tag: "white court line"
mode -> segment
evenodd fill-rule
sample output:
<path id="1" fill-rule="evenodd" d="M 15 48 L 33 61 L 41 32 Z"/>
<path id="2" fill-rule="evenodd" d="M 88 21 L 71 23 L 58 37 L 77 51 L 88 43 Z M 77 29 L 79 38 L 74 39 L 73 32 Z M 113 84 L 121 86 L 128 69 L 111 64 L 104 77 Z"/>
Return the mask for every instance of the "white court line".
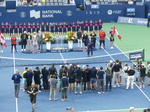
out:
<path id="1" fill-rule="evenodd" d="M 114 61 L 115 61 L 113 57 L 111 55 L 112 54 L 110 54 L 103 48 L 105 52 L 106 52 L 108 56 L 110 56 L 110 58 Z M 99 45 L 100 45 L 98 41 L 96 39 L 96 41 L 98 44 Z"/>
<path id="2" fill-rule="evenodd" d="M 18 98 L 14 98 L 16 99 L 16 112 L 18 112 Z"/>
<path id="3" fill-rule="evenodd" d="M 141 88 L 139 88 L 139 87 L 135 82 L 134 84 L 142 93 L 150 102 L 150 98 L 145 94 Z M 121 51 L 119 52 L 122 52 L 123 55 L 124 54 L 129 60 L 129 57 L 123 52 L 122 51 L 120 48 L 119 48 L 114 44 L 117 49 Z M 130 61 L 134 64 L 135 64 L 131 59 Z M 109 41 L 108 37 L 107 38 Z"/>
<path id="4" fill-rule="evenodd" d="M 138 88 L 140 87 L 134 82 L 135 86 L 139 89 L 146 98 L 150 101 L 150 98 L 140 89 L 142 88 Z"/>
<path id="5" fill-rule="evenodd" d="M 61 52 L 59 53 L 61 57 L 65 64 L 66 65 L 67 65 L 65 60 Z"/>

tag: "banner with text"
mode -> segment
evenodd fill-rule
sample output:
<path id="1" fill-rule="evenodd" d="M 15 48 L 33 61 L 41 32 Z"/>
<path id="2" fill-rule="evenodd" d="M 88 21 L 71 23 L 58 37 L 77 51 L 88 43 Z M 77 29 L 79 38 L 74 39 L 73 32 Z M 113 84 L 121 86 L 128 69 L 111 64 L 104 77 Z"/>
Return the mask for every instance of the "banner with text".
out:
<path id="1" fill-rule="evenodd" d="M 143 18 L 139 18 L 127 17 L 120 17 L 119 15 L 117 22 L 118 23 L 129 24 L 138 25 L 147 26 L 147 19 Z"/>
<path id="2" fill-rule="evenodd" d="M 134 60 L 138 58 L 139 59 L 143 59 L 143 53 L 141 52 L 138 52 L 134 53 L 129 53 L 129 56 L 130 60 Z"/>

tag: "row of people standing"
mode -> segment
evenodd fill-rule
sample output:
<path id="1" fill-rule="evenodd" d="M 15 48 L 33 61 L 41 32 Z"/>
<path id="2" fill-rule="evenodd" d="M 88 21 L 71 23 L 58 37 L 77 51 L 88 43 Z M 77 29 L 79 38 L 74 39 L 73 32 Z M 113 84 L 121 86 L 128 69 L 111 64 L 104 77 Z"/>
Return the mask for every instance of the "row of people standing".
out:
<path id="1" fill-rule="evenodd" d="M 42 37 L 43 35 L 39 30 L 37 34 L 35 31 L 32 35 L 29 31 L 28 34 L 25 30 L 24 32 L 21 36 L 21 45 L 22 51 L 26 51 L 26 47 L 27 45 L 27 50 L 30 51 L 32 50 L 32 45 L 34 47 L 34 51 L 37 51 L 37 47 L 38 45 L 38 50 L 42 50 L 43 48 L 42 41 Z M 11 43 L 11 51 L 12 53 L 14 49 L 16 53 L 17 51 L 16 45 L 17 43 L 17 38 L 15 34 L 12 34 L 11 39 L 10 37 Z"/>
<path id="2" fill-rule="evenodd" d="M 80 28 L 83 31 L 91 31 L 96 30 L 96 31 L 101 29 L 102 28 L 102 24 L 103 24 L 100 18 L 99 20 L 94 22 L 91 19 L 88 23 L 88 21 L 84 21 L 78 22 L 80 21 L 69 23 L 64 22 L 62 23 L 51 23 L 45 22 L 47 23 L 42 22 L 41 24 L 39 23 L 34 23 L 30 24 L 32 23 L 25 24 L 27 23 L 23 23 L 17 24 L 19 23 L 15 22 L 14 25 L 11 23 L 5 22 L 7 23 L 2 22 L 0 26 L 0 31 L 6 36 L 8 36 L 14 33 L 19 34 L 23 33 L 24 31 L 31 32 L 31 33 L 34 32 L 38 32 L 40 30 L 43 32 L 47 32 L 58 33 L 58 32 L 62 33 L 66 33 L 67 31 L 71 31 L 75 32 L 79 30 Z"/>

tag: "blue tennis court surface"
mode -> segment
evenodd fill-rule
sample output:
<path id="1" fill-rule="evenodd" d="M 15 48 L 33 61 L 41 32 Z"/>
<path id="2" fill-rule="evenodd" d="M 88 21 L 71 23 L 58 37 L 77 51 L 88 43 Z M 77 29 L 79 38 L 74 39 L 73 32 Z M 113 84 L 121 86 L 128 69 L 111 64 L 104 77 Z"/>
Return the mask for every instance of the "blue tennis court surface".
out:
<path id="1" fill-rule="evenodd" d="M 66 107 L 73 107 L 77 112 L 82 111 L 93 111 L 104 110 L 125 109 L 129 109 L 130 107 L 141 108 L 146 108 L 150 106 L 149 99 L 150 95 L 149 93 L 150 89 L 147 85 L 142 91 L 134 85 L 134 90 L 126 90 L 125 87 L 124 82 L 124 78 L 123 76 L 123 81 L 121 87 L 119 88 L 114 88 L 113 87 L 112 92 L 106 92 L 103 94 L 99 94 L 98 95 L 97 90 L 93 92 L 89 91 L 86 92 L 81 95 L 72 93 L 68 93 L 68 100 L 63 102 L 61 100 L 61 92 L 57 92 L 57 95 L 58 101 L 49 101 L 49 92 L 45 92 L 43 91 L 37 95 L 37 105 L 35 109 L 35 112 L 66 112 Z M 103 66 L 105 69 L 106 63 L 110 60 L 114 60 L 118 59 L 124 62 L 123 63 L 127 61 L 129 65 L 133 65 L 133 63 L 116 47 L 112 50 L 109 46 L 109 41 L 110 40 L 106 39 L 106 50 L 102 49 L 100 50 L 98 49 L 94 51 L 94 56 L 92 57 L 85 57 L 87 56 L 87 52 L 86 51 L 80 52 L 76 52 L 54 53 L 42 53 L 28 54 L 24 54 L 20 51 L 18 51 L 15 55 L 16 58 L 20 58 L 22 60 L 16 61 L 16 65 L 18 63 L 17 69 L 22 73 L 24 66 L 28 65 L 30 62 L 34 63 L 34 62 L 38 64 L 33 64 L 28 66 L 28 67 L 32 67 L 34 70 L 37 65 L 41 68 L 44 63 L 45 65 L 48 61 L 52 61 L 55 62 L 54 60 L 64 59 L 60 62 L 66 64 L 73 63 L 78 63 L 81 65 L 89 64 L 90 67 L 94 67 L 92 66 L 98 67 Z M 14 97 L 14 90 L 13 81 L 11 81 L 11 77 L 14 69 L 12 60 L 4 60 L 3 58 L 3 62 L 0 64 L 6 64 L 6 67 L 0 67 L 0 83 L 1 81 L 0 88 L 0 112 L 16 112 L 16 101 Z M 31 104 L 29 100 L 29 94 L 25 93 L 22 89 L 20 91 L 19 98 L 17 101 L 19 112 L 31 112 Z M 12 57 L 12 53 L 10 51 L 10 46 L 8 46 L 0 56 L 5 57 Z M 21 46 L 17 46 L 18 50 L 21 50 Z M 25 60 L 28 59 L 37 59 L 36 61 L 30 60 Z M 99 48 L 99 44 L 97 42 L 96 47 Z M 57 69 L 58 71 L 59 69 L 59 65 L 56 65 Z M 76 42 L 73 46 L 77 46 Z M 47 61 L 43 60 L 45 59 L 50 59 Z M 46 67 L 48 68 L 51 66 L 49 65 Z M 82 62 L 83 60 L 83 64 L 79 62 Z M 118 53 L 118 55 L 114 54 Z M 95 58 L 98 57 L 98 59 Z M 94 63 L 91 62 L 93 61 Z"/>

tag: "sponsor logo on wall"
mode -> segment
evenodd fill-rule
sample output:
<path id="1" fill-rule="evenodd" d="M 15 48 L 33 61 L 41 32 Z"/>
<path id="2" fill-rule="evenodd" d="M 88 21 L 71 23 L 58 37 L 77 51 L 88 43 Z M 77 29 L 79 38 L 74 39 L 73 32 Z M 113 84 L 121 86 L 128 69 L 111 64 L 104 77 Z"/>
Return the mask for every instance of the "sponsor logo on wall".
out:
<path id="1" fill-rule="evenodd" d="M 118 17 L 117 23 L 131 24 L 137 25 L 141 25 L 146 26 L 147 24 L 147 19 L 143 18 L 139 18 L 125 17 Z"/>
<path id="2" fill-rule="evenodd" d="M 54 18 L 56 14 L 62 14 L 62 11 L 60 10 L 42 10 L 40 11 L 30 10 L 30 18 L 36 18 L 34 19 L 45 18 Z M 68 16 L 70 16 L 72 15 L 72 12 L 68 11 L 67 15 L 68 13 Z"/>
<path id="3" fill-rule="evenodd" d="M 40 11 L 30 10 L 30 18 L 34 17 L 36 19 L 40 18 Z"/>
<path id="4" fill-rule="evenodd" d="M 21 18 L 25 18 L 26 17 L 26 13 L 24 12 L 20 12 L 20 14 L 19 14 Z"/>
<path id="5" fill-rule="evenodd" d="M 86 11 L 86 15 L 93 15 L 100 14 L 100 11 Z"/>
<path id="6" fill-rule="evenodd" d="M 117 14 L 121 14 L 122 10 L 108 10 L 107 13 L 108 15 Z"/>
<path id="7" fill-rule="evenodd" d="M 74 13 L 70 10 L 69 9 L 66 13 L 67 16 L 72 16 L 73 14 Z"/>

